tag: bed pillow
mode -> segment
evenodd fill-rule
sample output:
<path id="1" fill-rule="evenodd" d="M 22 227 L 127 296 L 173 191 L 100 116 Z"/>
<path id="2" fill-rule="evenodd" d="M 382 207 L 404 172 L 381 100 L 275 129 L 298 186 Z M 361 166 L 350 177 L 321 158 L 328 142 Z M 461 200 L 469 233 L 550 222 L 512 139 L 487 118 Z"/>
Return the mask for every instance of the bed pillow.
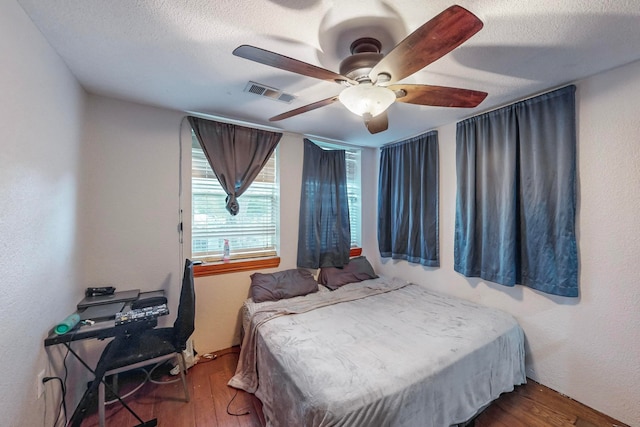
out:
<path id="1" fill-rule="evenodd" d="M 255 273 L 251 275 L 250 295 L 254 302 L 274 301 L 282 299 L 310 294 L 318 291 L 318 284 L 309 271 L 304 269 L 291 269 L 269 274 Z"/>
<path id="2" fill-rule="evenodd" d="M 346 284 L 351 283 L 358 282 L 369 279 L 373 279 L 378 277 L 375 273 L 371 265 L 364 256 L 352 258 L 348 264 L 341 268 L 335 267 L 325 267 L 321 268 L 318 278 L 318 282 L 332 290 L 334 290 Z"/>

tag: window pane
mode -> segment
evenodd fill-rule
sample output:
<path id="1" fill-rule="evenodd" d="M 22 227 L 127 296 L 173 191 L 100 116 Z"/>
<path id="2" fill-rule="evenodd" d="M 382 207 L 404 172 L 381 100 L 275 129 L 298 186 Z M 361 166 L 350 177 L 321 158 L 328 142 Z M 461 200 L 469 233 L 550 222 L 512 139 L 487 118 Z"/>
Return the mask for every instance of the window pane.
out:
<path id="1" fill-rule="evenodd" d="M 230 215 L 226 208 L 226 194 L 220 185 L 205 156 L 197 140 L 193 134 L 192 149 L 192 258 L 212 261 L 222 260 L 224 240 L 228 239 L 232 259 L 276 255 L 278 215 L 279 210 L 278 195 L 278 187 L 276 179 L 277 149 L 246 192 L 238 198 L 240 212 L 235 216 Z"/>

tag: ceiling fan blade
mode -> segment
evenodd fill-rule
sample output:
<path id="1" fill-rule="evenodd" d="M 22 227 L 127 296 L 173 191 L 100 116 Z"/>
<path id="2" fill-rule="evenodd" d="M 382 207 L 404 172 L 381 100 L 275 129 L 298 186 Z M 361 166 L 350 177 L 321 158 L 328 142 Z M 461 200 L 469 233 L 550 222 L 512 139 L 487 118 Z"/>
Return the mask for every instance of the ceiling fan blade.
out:
<path id="1" fill-rule="evenodd" d="M 395 92 L 405 92 L 404 96 L 397 95 L 396 101 L 401 102 L 422 105 L 445 107 L 454 107 L 469 108 L 476 107 L 485 99 L 488 94 L 484 92 L 459 88 L 455 88 L 439 86 L 407 84 L 396 84 L 387 87 Z"/>
<path id="2" fill-rule="evenodd" d="M 339 100 L 339 96 L 334 96 L 329 98 L 310 104 L 297 108 L 270 118 L 269 121 L 277 121 L 292 117 L 301 114 L 333 103 Z"/>
<path id="3" fill-rule="evenodd" d="M 483 27 L 483 23 L 473 14 L 460 6 L 454 5 L 445 10 L 435 17 L 424 24 L 399 43 L 373 67 L 369 74 L 371 81 L 376 82 L 379 74 L 385 73 L 391 76 L 390 84 L 409 76 L 453 50 L 471 37 Z"/>
<path id="4" fill-rule="evenodd" d="M 242 45 L 233 50 L 234 55 L 240 57 L 280 69 L 315 78 L 332 82 L 340 83 L 347 82 L 351 84 L 357 84 L 357 82 L 349 78 L 317 66 L 300 61 L 280 54 L 256 47 L 248 45 Z"/>
<path id="5" fill-rule="evenodd" d="M 375 134 L 384 131 L 388 129 L 388 116 L 386 111 L 374 117 L 367 121 L 365 121 L 365 125 L 371 134 Z"/>

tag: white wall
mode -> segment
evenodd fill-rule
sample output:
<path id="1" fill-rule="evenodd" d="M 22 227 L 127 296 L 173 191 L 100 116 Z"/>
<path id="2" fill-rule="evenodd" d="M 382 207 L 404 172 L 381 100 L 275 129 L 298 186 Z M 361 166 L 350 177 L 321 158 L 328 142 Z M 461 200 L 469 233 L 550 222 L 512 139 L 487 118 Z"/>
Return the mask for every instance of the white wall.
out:
<path id="1" fill-rule="evenodd" d="M 178 301 L 184 261 L 182 256 L 178 230 L 179 220 L 179 134 L 183 113 L 98 96 L 89 95 L 87 105 L 85 139 L 83 146 L 83 160 L 79 226 L 83 251 L 83 281 L 88 286 L 111 285 L 121 289 L 138 288 L 142 290 L 164 289 L 169 299 Z"/>
<path id="2" fill-rule="evenodd" d="M 519 286 L 511 288 L 475 279 L 467 278 L 453 271 L 453 244 L 456 186 L 455 159 L 455 123 L 439 128 L 440 170 L 440 268 L 426 268 L 404 262 L 375 259 L 376 270 L 383 274 L 400 276 L 433 289 L 503 309 L 516 316 L 525 331 L 527 352 L 527 375 L 534 380 L 631 425 L 640 426 L 640 284 L 640 218 L 640 119 L 640 61 L 635 63 L 577 82 L 578 166 L 578 201 L 577 232 L 580 266 L 580 297 L 576 299 L 552 296 Z M 369 247 L 369 253 L 375 253 L 376 247 Z"/>
<path id="3" fill-rule="evenodd" d="M 0 1 L 0 51 L 3 57 L 0 72 L 0 138 L 2 145 L 0 152 L 0 308 L 1 339 L 0 364 L 3 368 L 0 384 L 0 424 L 7 426 L 52 425 L 59 385 L 56 381 L 47 382 L 45 398 L 36 399 L 36 379 L 38 372 L 49 367 L 43 346 L 43 340 L 52 326 L 74 310 L 75 303 L 82 293 L 78 278 L 80 253 L 77 241 L 79 166 L 84 93 L 60 58 L 50 47 L 15 1 Z M 47 409 L 47 419 L 45 424 L 45 405 Z"/>

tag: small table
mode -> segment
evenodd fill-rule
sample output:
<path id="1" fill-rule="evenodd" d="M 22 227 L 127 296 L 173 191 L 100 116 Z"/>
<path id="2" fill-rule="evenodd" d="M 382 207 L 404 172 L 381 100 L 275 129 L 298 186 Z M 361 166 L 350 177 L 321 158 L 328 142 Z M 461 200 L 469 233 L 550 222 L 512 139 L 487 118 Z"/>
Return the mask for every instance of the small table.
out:
<path id="1" fill-rule="evenodd" d="M 96 338 L 101 340 L 104 339 L 114 337 L 116 329 L 114 319 L 102 319 L 90 324 L 79 324 L 72 330 L 62 335 L 56 334 L 53 328 L 49 331 L 49 335 L 45 338 L 44 343 L 45 347 L 58 344 L 65 344 L 74 341 Z M 138 300 L 162 296 L 164 296 L 164 291 L 158 290 L 159 291 L 141 292 L 139 295 Z M 129 301 L 124 305 L 123 312 L 131 310 L 131 303 L 134 301 Z M 73 353 L 73 350 L 69 350 Z"/>

